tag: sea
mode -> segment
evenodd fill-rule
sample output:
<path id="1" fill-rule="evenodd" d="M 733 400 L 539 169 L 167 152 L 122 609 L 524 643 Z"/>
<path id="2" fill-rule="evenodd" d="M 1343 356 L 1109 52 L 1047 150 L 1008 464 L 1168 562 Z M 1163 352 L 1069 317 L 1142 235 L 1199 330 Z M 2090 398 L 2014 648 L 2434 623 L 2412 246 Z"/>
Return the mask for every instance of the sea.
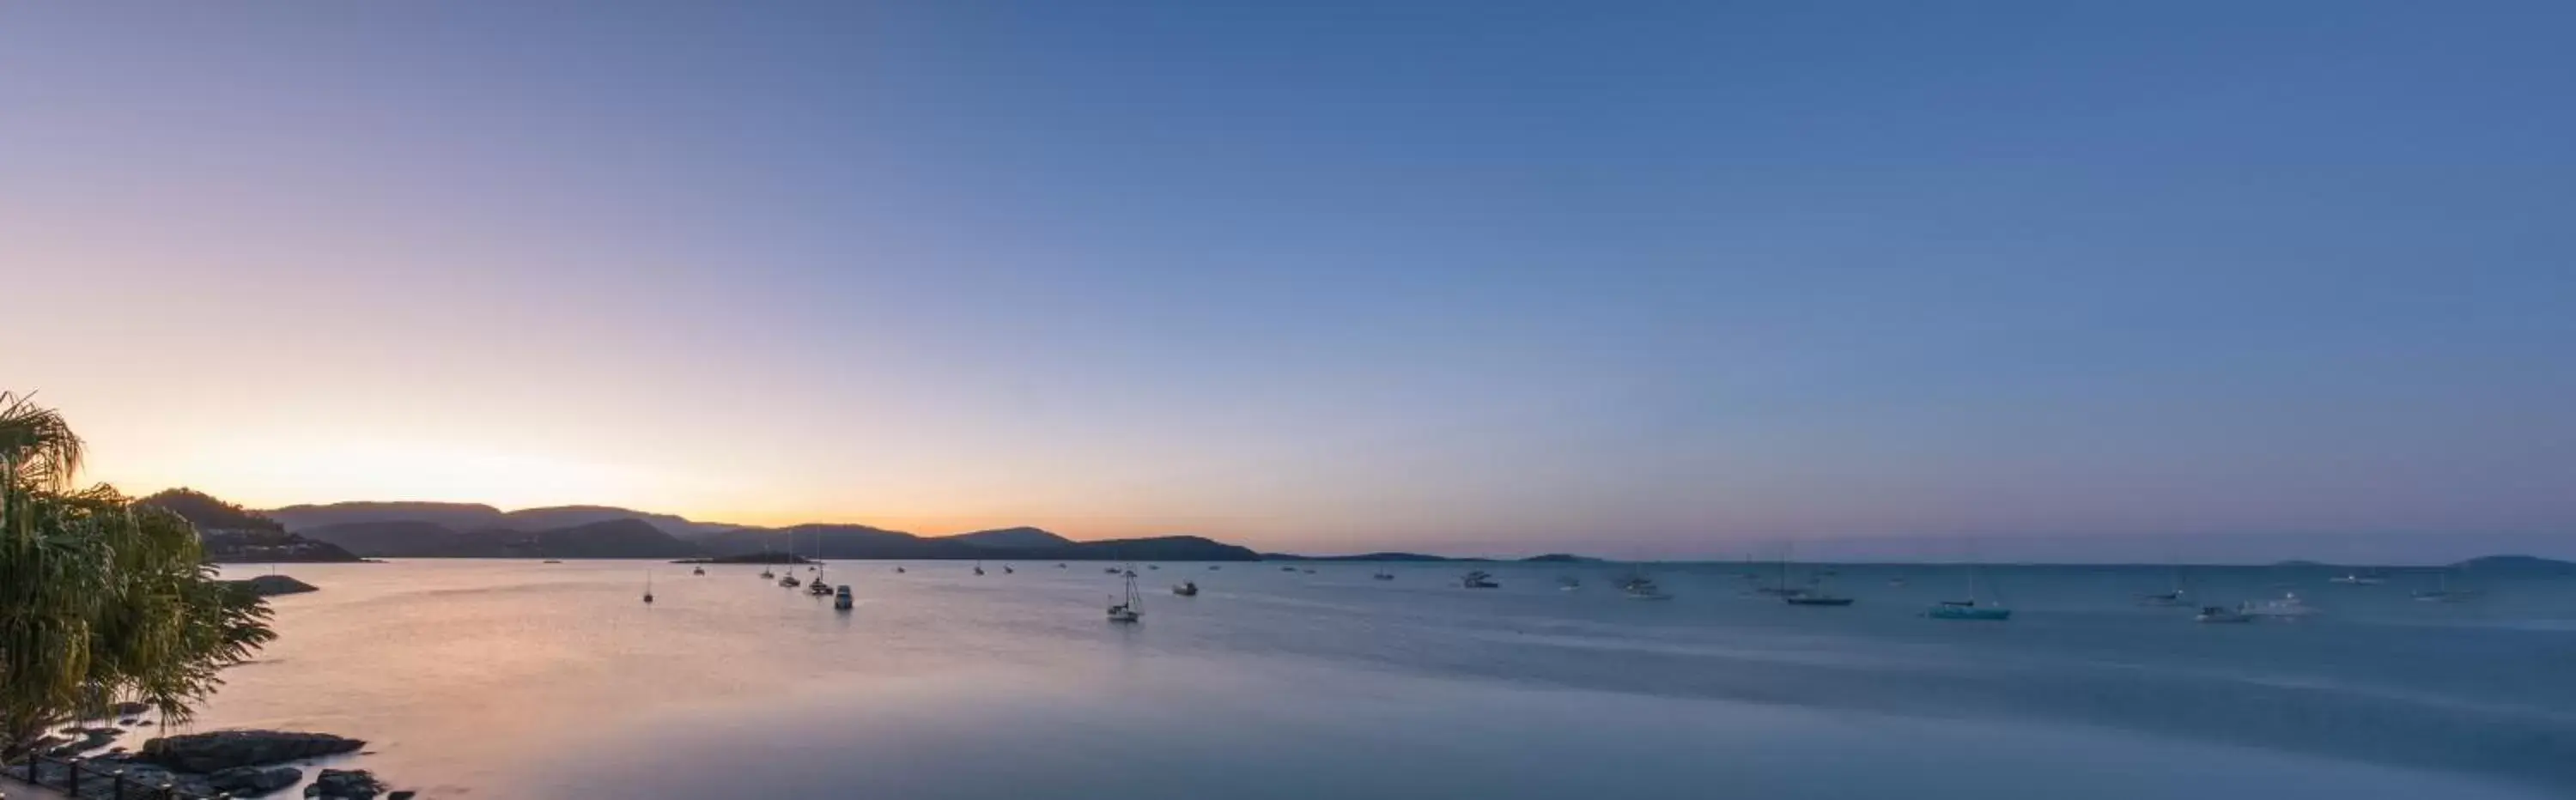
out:
<path id="1" fill-rule="evenodd" d="M 759 577 L 764 567 L 607 561 L 418 560 L 376 564 L 234 565 L 228 576 L 286 573 L 321 590 L 273 599 L 279 640 L 237 669 L 187 729 L 258 727 L 321 731 L 368 739 L 365 752 L 320 765 L 365 768 L 426 798 L 1481 798 L 2576 798 L 2576 580 L 2453 578 L 2449 586 L 2482 592 L 2468 603 L 2416 602 L 2435 572 L 2394 572 L 2380 585 L 2339 585 L 2317 568 L 1843 566 L 1792 570 L 1856 600 L 1850 607 L 1796 607 L 1752 590 L 1780 580 L 1775 564 L 1657 564 L 1646 569 L 1671 599 L 1629 600 L 1616 587 L 1630 567 L 1604 564 L 1140 563 L 1141 622 L 1112 624 L 1103 611 L 1124 585 L 1103 563 L 963 562 L 836 562 L 796 574 L 852 586 L 854 610 Z M 2296 622 L 2196 624 L 2193 609 L 2139 603 L 2180 583 L 2194 606 L 2297 595 L 2318 614 Z M 2017 610 L 2008 622 L 1928 620 L 1923 610 L 1973 590 Z M 1497 588 L 1462 588 L 1469 568 L 1492 571 Z M 1185 579 L 1203 588 L 1194 598 L 1169 591 Z"/>

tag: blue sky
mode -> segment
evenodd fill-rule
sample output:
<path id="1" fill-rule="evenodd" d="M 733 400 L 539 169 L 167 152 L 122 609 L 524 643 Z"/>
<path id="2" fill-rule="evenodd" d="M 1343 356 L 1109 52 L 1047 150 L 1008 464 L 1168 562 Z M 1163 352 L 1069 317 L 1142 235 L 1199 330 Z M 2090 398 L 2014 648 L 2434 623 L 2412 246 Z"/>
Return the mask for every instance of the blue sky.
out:
<path id="1" fill-rule="evenodd" d="M 62 406 L 98 445 L 97 477 L 142 489 L 186 483 L 257 504 L 405 497 L 530 505 L 595 501 L 759 523 L 836 518 L 933 532 L 1023 522 L 1090 536 L 1196 531 L 1275 549 L 1594 550 L 1669 558 L 1824 537 L 2039 538 L 2057 543 L 2350 535 L 2465 549 L 2576 530 L 2576 52 L 2576 10 L 2559 3 L 1886 3 L 732 4 L 581 3 L 18 6 L 0 15 L 0 269 L 40 297 L 0 348 L 0 380 Z"/>

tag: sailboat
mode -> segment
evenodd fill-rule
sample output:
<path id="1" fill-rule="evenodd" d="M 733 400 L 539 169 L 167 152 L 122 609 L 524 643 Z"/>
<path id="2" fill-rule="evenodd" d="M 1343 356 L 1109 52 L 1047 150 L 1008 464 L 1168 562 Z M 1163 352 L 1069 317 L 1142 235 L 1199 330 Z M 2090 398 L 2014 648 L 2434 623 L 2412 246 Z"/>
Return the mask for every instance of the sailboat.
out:
<path id="1" fill-rule="evenodd" d="M 1758 594 L 1776 596 L 1785 598 L 1804 594 L 1806 590 L 1790 586 L 1790 556 L 1788 548 L 1784 546 L 1781 556 L 1777 563 L 1777 577 L 1775 582 L 1768 586 L 1757 586 L 1754 591 Z M 1749 571 L 1744 576 L 1749 580 L 1755 579 L 1755 575 Z"/>
<path id="2" fill-rule="evenodd" d="M 1137 589 L 1135 573 L 1131 569 L 1124 572 L 1124 601 L 1111 604 L 1106 611 L 1107 619 L 1112 622 L 1121 623 L 1136 623 L 1141 617 L 1141 596 Z"/>
<path id="3" fill-rule="evenodd" d="M 1834 595 L 1823 589 L 1824 578 L 1832 572 L 1819 569 L 1808 578 L 1808 586 L 1799 588 L 1789 588 L 1788 583 L 1789 570 L 1784 551 L 1784 559 L 1781 564 L 1780 584 L 1769 591 L 1780 596 L 1786 604 L 1804 606 L 1848 606 L 1854 604 L 1854 598 Z"/>
<path id="4" fill-rule="evenodd" d="M 818 596 L 829 596 L 834 594 L 834 587 L 825 580 L 818 564 L 817 574 L 809 583 L 808 591 L 809 595 Z"/>
<path id="5" fill-rule="evenodd" d="M 1660 589 L 1641 567 L 1633 567 L 1630 575 L 1621 583 L 1622 593 L 1629 599 L 1640 600 L 1669 600 L 1673 596 Z M 1571 588 L 1580 584 L 1574 584 L 1560 588 Z"/>
<path id="6" fill-rule="evenodd" d="M 654 597 L 651 586 L 651 574 L 648 569 L 646 585 L 642 597 L 642 601 L 647 604 L 654 603 Z"/>
<path id="7" fill-rule="evenodd" d="M 2143 594 L 2139 599 L 2141 605 L 2168 607 L 2177 607 L 2185 605 L 2186 583 L 2184 571 L 2178 566 L 2175 570 L 2173 588 L 2166 592 Z"/>
<path id="8" fill-rule="evenodd" d="M 2413 599 L 2420 602 L 2458 603 L 2473 599 L 2479 594 L 2474 589 L 2452 589 L 2448 583 L 2449 569 L 2442 569 L 2437 572 L 2437 588 L 2428 590 L 2418 590 L 2412 593 Z"/>
<path id="9" fill-rule="evenodd" d="M 782 587 L 793 588 L 801 584 L 800 579 L 796 577 L 791 568 L 787 573 L 777 579 L 777 584 Z M 794 552 L 795 541 L 791 533 L 787 555 L 789 564 L 794 564 L 798 560 Z"/>
<path id="10" fill-rule="evenodd" d="M 1979 598 L 1978 592 L 1980 567 L 1972 564 L 1968 567 L 1968 589 L 1967 598 L 1963 600 L 1942 600 L 1927 609 L 1926 616 L 1934 619 L 1988 621 L 2005 621 L 2011 617 L 2012 611 L 1996 602 Z"/>

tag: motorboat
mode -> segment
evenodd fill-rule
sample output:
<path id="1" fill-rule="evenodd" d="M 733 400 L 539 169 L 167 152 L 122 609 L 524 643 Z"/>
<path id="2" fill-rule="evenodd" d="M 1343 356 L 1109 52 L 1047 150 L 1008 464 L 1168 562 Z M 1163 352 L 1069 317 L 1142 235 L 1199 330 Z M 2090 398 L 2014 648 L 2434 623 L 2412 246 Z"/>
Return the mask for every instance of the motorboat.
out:
<path id="1" fill-rule="evenodd" d="M 1558 587 L 1560 591 L 1578 591 L 1583 584 L 1579 578 L 1572 576 L 1560 576 L 1557 580 Z"/>
<path id="2" fill-rule="evenodd" d="M 691 574 L 701 576 L 707 574 L 703 566 L 694 566 Z"/>
<path id="3" fill-rule="evenodd" d="M 2221 606 L 2203 606 L 2195 617 L 2195 621 L 2202 623 L 2251 623 L 2255 617 L 2235 609 L 2231 609 Z"/>
<path id="4" fill-rule="evenodd" d="M 829 596 L 834 594 L 835 590 L 833 586 L 818 576 L 810 582 L 807 590 L 808 594 L 816 596 Z"/>
<path id="5" fill-rule="evenodd" d="M 1462 588 L 1477 589 L 1499 588 L 1499 584 L 1493 581 L 1490 573 L 1480 570 L 1476 570 L 1464 574 L 1460 580 Z"/>
<path id="6" fill-rule="evenodd" d="M 2183 590 L 2177 589 L 2172 591 L 2140 595 L 2139 600 L 2140 605 L 2164 607 L 2178 607 L 2186 605 L 2185 594 Z"/>
<path id="7" fill-rule="evenodd" d="M 835 591 L 833 605 L 836 610 L 843 611 L 850 611 L 854 605 L 854 599 L 849 585 L 841 585 Z"/>
<path id="8" fill-rule="evenodd" d="M 1199 587 L 1193 582 L 1189 581 L 1185 581 L 1172 587 L 1172 593 L 1178 596 L 1190 597 L 1195 596 L 1199 593 Z"/>

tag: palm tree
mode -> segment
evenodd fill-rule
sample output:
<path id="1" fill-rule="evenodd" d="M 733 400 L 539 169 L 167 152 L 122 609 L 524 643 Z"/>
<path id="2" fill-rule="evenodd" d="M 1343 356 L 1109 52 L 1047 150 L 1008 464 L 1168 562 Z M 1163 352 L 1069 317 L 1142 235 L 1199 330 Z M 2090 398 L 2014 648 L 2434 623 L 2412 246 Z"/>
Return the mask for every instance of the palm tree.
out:
<path id="1" fill-rule="evenodd" d="M 205 563 L 196 533 L 185 520 L 168 511 L 140 506 L 107 485 L 73 489 L 83 444 L 57 411 L 35 406 L 25 397 L 0 391 L 0 755 L 16 755 L 52 725 L 102 711 L 112 701 L 138 700 L 156 708 L 165 722 L 185 720 L 192 705 L 220 686 L 218 671 L 247 659 L 273 637 L 264 601 L 217 580 L 214 567 Z"/>

